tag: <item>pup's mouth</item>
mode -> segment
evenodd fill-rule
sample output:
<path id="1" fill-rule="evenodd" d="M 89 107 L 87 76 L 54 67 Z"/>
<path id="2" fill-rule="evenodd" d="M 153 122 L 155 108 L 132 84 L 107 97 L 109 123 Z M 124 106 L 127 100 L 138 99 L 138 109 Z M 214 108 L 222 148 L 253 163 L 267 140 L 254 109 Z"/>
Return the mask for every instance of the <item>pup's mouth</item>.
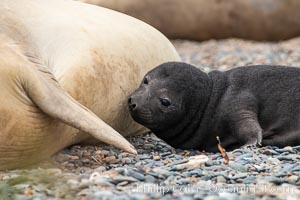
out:
<path id="1" fill-rule="evenodd" d="M 142 125 L 148 127 L 146 128 L 151 128 L 152 123 L 153 125 L 153 120 L 151 111 L 147 109 L 133 109 L 133 108 L 129 106 L 130 113 L 132 118 L 137 122 Z"/>

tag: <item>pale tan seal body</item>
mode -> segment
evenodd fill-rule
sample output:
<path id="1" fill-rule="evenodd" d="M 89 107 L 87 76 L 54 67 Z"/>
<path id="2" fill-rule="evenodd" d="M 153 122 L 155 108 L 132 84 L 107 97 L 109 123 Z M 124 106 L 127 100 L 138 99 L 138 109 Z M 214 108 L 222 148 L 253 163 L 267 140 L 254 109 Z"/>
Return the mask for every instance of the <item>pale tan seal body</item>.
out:
<path id="1" fill-rule="evenodd" d="M 116 146 L 135 154 L 134 148 L 120 134 L 125 135 L 142 133 L 145 129 L 138 125 L 131 119 L 127 110 L 127 97 L 139 83 L 146 72 L 158 64 L 170 60 L 180 60 L 172 44 L 160 33 L 148 25 L 128 16 L 106 9 L 74 1 L 50 0 L 21 0 L 17 1 L 3 0 L 0 3 L 0 139 L 0 169 L 7 169 L 18 168 L 29 165 L 48 157 L 68 145 L 88 141 L 102 141 Z"/>
<path id="2" fill-rule="evenodd" d="M 135 17 L 153 26 L 170 38 L 179 38 L 195 40 L 217 39 L 233 37 L 256 40 L 281 40 L 291 38 L 300 35 L 300 0 L 262 0 L 200 0 L 81 0 L 81 1 L 105 7 L 119 11 Z"/>

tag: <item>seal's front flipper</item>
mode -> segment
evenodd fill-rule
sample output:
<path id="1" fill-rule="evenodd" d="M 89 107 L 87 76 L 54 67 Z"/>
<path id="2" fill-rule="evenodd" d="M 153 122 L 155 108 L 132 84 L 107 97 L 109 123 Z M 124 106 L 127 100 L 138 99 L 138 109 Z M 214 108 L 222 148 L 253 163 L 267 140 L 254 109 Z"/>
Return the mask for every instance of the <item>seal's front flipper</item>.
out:
<path id="1" fill-rule="evenodd" d="M 43 66 L 35 56 L 29 54 L 25 57 L 28 61 L 28 66 L 22 67 L 22 86 L 33 102 L 45 113 L 51 117 L 58 119 L 69 125 L 89 134 L 95 138 L 106 143 L 113 145 L 119 148 L 134 154 L 136 154 L 136 151 L 132 145 L 122 136 L 116 131 L 97 116 L 74 99 L 65 91 L 60 86 L 53 75 L 48 68 Z"/>
<path id="2" fill-rule="evenodd" d="M 233 122 L 233 128 L 232 132 L 236 135 L 244 146 L 252 145 L 257 146 L 262 146 L 262 130 L 257 119 L 256 114 L 251 111 L 242 111 L 235 115 L 237 116 Z"/>

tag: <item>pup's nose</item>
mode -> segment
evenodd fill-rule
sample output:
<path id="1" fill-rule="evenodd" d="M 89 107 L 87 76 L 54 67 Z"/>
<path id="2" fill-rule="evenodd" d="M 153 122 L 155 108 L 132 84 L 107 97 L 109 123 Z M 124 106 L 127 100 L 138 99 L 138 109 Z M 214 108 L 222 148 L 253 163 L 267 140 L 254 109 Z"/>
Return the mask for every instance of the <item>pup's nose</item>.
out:
<path id="1" fill-rule="evenodd" d="M 136 103 L 132 97 L 129 97 L 128 102 L 128 104 L 131 110 L 135 110 L 137 108 L 137 104 Z"/>

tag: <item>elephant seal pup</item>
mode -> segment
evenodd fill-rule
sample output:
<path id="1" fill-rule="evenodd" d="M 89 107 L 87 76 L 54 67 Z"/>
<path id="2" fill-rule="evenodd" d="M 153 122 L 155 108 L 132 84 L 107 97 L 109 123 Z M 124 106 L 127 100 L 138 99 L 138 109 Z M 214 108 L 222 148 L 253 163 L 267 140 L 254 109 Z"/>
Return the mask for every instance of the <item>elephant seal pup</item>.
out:
<path id="1" fill-rule="evenodd" d="M 120 13 L 95 6 L 69 0 L 21 0 L 17 1 L 1 0 L 0 5 L 0 148 L 0 170 L 25 167 L 47 158 L 58 151 L 72 144 L 102 141 L 135 154 L 135 150 L 123 136 L 142 133 L 146 130 L 131 119 L 127 105 L 128 96 L 133 92 L 146 72 L 162 62 L 180 60 L 172 44 L 159 32 L 145 23 Z"/>
<path id="2" fill-rule="evenodd" d="M 273 145 L 281 147 L 289 145 L 300 145 L 300 68 L 281 66 L 269 66 L 265 65 L 241 67 L 224 72 L 216 71 L 207 74 L 188 64 L 177 62 L 169 62 L 160 65 L 146 74 L 140 86 L 128 100 L 132 117 L 139 123 L 147 127 L 158 136 L 174 147 L 186 149 L 198 149 L 213 152 L 218 151 L 216 136 L 220 137 L 223 146 L 228 150 L 232 150 L 241 146 L 254 144 Z"/>
<path id="3" fill-rule="evenodd" d="M 159 30 L 169 38 L 176 38 L 194 40 L 200 40 L 230 38 L 234 37 L 255 40 L 282 40 L 300 36 L 300 30 L 300 14 L 300 0 L 267 0 L 263 1 L 259 0 L 232 0 L 228 1 L 224 0 L 149 0 L 81 0 L 81 1 L 109 8 L 129 15 L 139 19 L 153 26 Z"/>

